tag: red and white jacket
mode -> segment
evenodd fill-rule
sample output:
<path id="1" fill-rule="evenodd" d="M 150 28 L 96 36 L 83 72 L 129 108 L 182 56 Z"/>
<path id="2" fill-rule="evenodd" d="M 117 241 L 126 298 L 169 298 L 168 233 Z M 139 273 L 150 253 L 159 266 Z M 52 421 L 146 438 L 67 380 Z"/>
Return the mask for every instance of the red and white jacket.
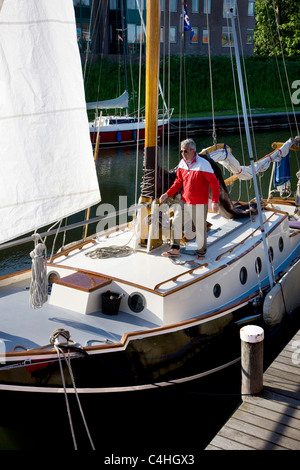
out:
<path id="1" fill-rule="evenodd" d="M 184 203 L 193 205 L 200 204 L 207 204 L 209 199 L 209 187 L 211 187 L 212 195 L 212 203 L 218 203 L 220 194 L 219 183 L 209 162 L 197 154 L 189 166 L 184 158 L 181 159 L 177 169 L 175 182 L 173 184 L 167 192 L 168 196 L 170 197 L 174 195 L 182 188 L 182 199 Z"/>

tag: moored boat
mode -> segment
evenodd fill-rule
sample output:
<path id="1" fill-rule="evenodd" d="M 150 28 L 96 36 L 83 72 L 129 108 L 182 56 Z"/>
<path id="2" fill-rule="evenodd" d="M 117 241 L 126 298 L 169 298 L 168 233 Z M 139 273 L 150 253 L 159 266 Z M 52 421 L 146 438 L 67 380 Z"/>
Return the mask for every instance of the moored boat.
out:
<path id="1" fill-rule="evenodd" d="M 50 128 L 43 119 L 56 115 L 51 122 L 55 134 L 61 141 L 54 139 L 43 160 L 43 166 L 36 163 L 44 154 L 43 141 L 31 143 L 24 151 L 28 157 L 33 146 L 37 159 L 31 160 L 33 176 L 26 176 L 22 190 L 3 200 L 2 213 L 4 222 L 1 236 L 2 248 L 18 245 L 20 241 L 8 241 L 34 230 L 34 235 L 24 238 L 34 242 L 32 270 L 4 276 L 0 279 L 1 345 L 0 390 L 20 392 L 49 393 L 111 393 L 153 389 L 194 380 L 211 375 L 238 362 L 240 358 L 239 327 L 246 323 L 260 323 L 271 329 L 278 324 L 278 318 L 264 316 L 265 298 L 283 278 L 297 266 L 300 253 L 299 200 L 293 197 L 261 201 L 258 196 L 254 204 L 232 202 L 221 179 L 220 213 L 208 213 L 208 249 L 204 262 L 196 261 L 196 240 L 182 240 L 183 245 L 180 258 L 166 259 L 160 255 L 170 240 L 172 206 L 159 204 L 155 195 L 158 189 L 148 191 L 151 183 L 156 181 L 158 68 L 159 44 L 159 0 L 150 0 L 147 6 L 147 49 L 148 73 L 147 77 L 145 153 L 142 193 L 138 204 L 126 211 L 100 216 L 80 224 L 99 223 L 95 234 L 70 245 L 63 243 L 59 251 L 46 258 L 45 238 L 53 233 L 66 232 L 67 226 L 43 232 L 40 228 L 72 213 L 98 203 L 100 198 L 89 139 L 78 51 L 72 48 L 77 66 L 78 104 L 75 110 L 72 99 L 58 110 L 51 108 L 56 101 L 51 98 L 44 114 L 45 103 L 35 99 L 31 133 L 23 123 L 27 135 Z M 200 156 L 209 158 L 213 169 L 222 158 L 229 165 L 233 165 L 236 178 L 255 176 L 254 168 L 240 167 L 229 148 L 223 145 L 201 150 Z M 35 31 L 39 35 L 39 25 L 44 22 L 50 26 L 45 44 L 60 31 L 61 25 L 49 3 L 41 0 L 45 9 L 36 8 Z M 297 148 L 299 138 L 292 138 L 264 160 L 264 168 L 274 160 L 283 161 L 293 147 Z M 0 15 L 11 30 L 15 34 L 14 1 L 4 2 Z M 75 24 L 72 3 L 65 1 L 68 39 L 76 45 Z M 20 24 L 20 39 L 32 23 L 25 1 Z M 70 119 L 67 134 L 60 128 L 66 108 Z M 67 159 L 65 171 L 58 167 L 56 154 Z M 20 67 L 18 63 L 10 73 L 16 86 Z M 12 121 L 9 107 L 2 112 L 8 127 Z M 45 179 L 36 189 L 33 180 L 44 173 Z M 118 227 L 109 223 L 118 217 L 124 218 Z M 33 196 L 28 194 L 28 180 L 34 188 Z M 76 139 L 77 127 L 83 128 L 83 135 Z M 279 323 L 289 312 L 283 310 Z M 30 112 L 24 111 L 25 124 Z M 49 13 L 51 21 L 43 15 Z M 11 133 L 6 133 L 7 143 Z M 79 158 L 83 151 L 84 161 Z"/>

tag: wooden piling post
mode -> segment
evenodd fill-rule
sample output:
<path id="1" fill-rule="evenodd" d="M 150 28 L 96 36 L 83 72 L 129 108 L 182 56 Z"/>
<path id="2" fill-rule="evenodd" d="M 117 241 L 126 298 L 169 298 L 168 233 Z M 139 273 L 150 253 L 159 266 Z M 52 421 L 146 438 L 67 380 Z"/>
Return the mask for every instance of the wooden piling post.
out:
<path id="1" fill-rule="evenodd" d="M 242 394 L 253 395 L 260 393 L 263 388 L 263 350 L 264 330 L 260 327 L 253 325 L 248 325 L 240 329 L 241 349 L 241 363 L 242 385 Z"/>

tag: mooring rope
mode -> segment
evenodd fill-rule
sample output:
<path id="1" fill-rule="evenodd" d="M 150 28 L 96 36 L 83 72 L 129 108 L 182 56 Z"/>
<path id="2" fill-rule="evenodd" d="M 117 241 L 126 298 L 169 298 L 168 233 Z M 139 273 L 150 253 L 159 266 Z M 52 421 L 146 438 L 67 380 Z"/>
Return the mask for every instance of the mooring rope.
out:
<path id="1" fill-rule="evenodd" d="M 68 396 L 62 364 L 61 357 L 61 353 L 64 358 L 68 368 L 77 401 L 82 419 L 91 445 L 92 449 L 95 450 L 94 444 L 89 431 L 87 424 L 80 401 L 80 400 L 75 383 L 74 377 L 71 365 L 71 358 L 66 355 L 63 349 L 67 346 L 70 336 L 69 332 L 65 330 L 61 329 L 57 329 L 51 334 L 50 341 L 53 345 L 57 353 L 58 357 L 61 376 L 62 381 L 64 390 L 65 399 L 69 421 L 70 425 L 74 448 L 77 450 L 77 444 L 74 429 L 69 403 Z M 63 339 L 63 343 L 60 342 L 60 337 L 64 338 Z"/>

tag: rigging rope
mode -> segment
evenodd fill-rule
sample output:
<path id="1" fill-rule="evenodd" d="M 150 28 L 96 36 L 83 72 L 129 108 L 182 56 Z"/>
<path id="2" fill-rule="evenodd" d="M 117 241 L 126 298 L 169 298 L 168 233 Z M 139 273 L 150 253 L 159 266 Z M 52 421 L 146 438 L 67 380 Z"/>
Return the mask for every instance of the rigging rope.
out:
<path id="1" fill-rule="evenodd" d="M 211 58 L 210 37 L 209 21 L 208 10 L 208 2 L 209 1 L 205 0 L 206 8 L 206 18 L 208 37 L 208 46 L 209 66 L 210 80 L 211 100 L 212 111 L 213 129 L 212 136 L 214 144 L 216 145 L 217 143 L 217 138 L 215 122 L 214 103 L 213 89 L 212 70 Z"/>

